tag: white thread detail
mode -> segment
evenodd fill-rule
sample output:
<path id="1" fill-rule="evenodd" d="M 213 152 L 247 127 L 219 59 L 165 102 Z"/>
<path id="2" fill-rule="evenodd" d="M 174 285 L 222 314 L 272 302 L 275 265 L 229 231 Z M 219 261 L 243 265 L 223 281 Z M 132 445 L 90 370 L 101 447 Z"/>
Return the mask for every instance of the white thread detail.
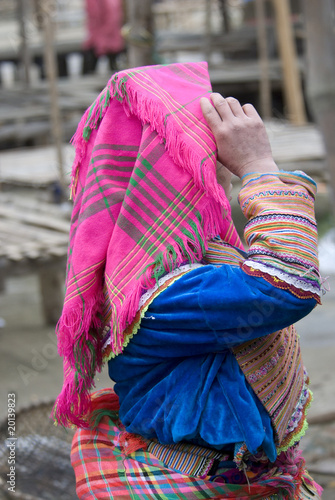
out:
<path id="1" fill-rule="evenodd" d="M 299 277 L 295 277 L 291 276 L 280 270 L 276 268 L 268 266 L 256 261 L 246 260 L 243 265 L 257 269 L 265 273 L 278 278 L 285 282 L 298 288 L 304 291 L 308 291 L 316 294 L 321 297 L 321 292 L 319 288 L 311 283 L 307 283 L 304 281 L 299 279 Z"/>
<path id="2" fill-rule="evenodd" d="M 304 382 L 300 397 L 298 402 L 292 414 L 286 430 L 285 435 L 286 436 L 295 430 L 299 424 L 304 414 L 306 403 L 309 397 L 309 389 L 307 383 L 307 375 L 305 371 L 304 376 Z"/>
<path id="3" fill-rule="evenodd" d="M 198 268 L 203 267 L 203 264 L 188 264 L 177 268 L 166 275 L 159 279 L 157 284 L 142 295 L 139 302 L 138 311 L 150 297 L 167 281 L 171 278 L 179 275 L 187 271 L 190 271 Z"/>
<path id="4" fill-rule="evenodd" d="M 204 266 L 201 264 L 196 264 L 187 264 L 179 267 L 159 279 L 156 285 L 152 288 L 146 291 L 140 298 L 138 307 L 137 312 L 144 304 L 163 284 L 171 278 L 179 275 L 185 272 L 193 270 Z M 102 350 L 104 350 L 109 346 L 111 340 L 109 335 L 104 344 Z M 110 331 L 110 326 L 104 328 L 104 332 L 106 335 L 109 329 Z M 152 316 L 148 317 L 145 319 L 156 319 Z"/>

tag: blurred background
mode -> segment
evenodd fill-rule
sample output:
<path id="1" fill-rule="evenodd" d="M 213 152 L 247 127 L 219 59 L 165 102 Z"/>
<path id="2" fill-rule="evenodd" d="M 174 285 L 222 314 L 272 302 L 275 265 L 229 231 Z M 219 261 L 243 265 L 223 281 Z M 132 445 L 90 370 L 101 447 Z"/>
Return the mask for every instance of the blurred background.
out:
<path id="1" fill-rule="evenodd" d="M 62 307 L 68 234 L 71 211 L 68 188 L 74 151 L 69 142 L 84 111 L 93 101 L 115 71 L 136 66 L 207 60 L 213 90 L 254 104 L 265 121 L 275 159 L 281 169 L 306 171 L 318 184 L 316 210 L 320 241 L 319 248 L 321 272 L 325 279 L 323 304 L 297 325 L 301 340 L 304 358 L 312 383 L 314 402 L 309 414 L 310 429 L 302 444 L 310 471 L 325 488 L 324 499 L 335 499 L 335 294 L 333 288 L 335 269 L 335 4 L 332 0 L 73 0 L 0 0 L 0 381 L 0 498 L 45 499 L 75 499 L 74 482 L 69 457 L 72 431 L 55 428 L 48 419 L 52 404 L 62 385 L 62 364 L 57 352 L 54 330 Z M 8 489 L 8 393 L 16 395 L 16 495 Z M 239 181 L 234 180 L 233 215 L 239 231 L 243 235 L 244 221 L 237 204 Z M 104 372 L 97 381 L 97 387 L 111 385 Z"/>

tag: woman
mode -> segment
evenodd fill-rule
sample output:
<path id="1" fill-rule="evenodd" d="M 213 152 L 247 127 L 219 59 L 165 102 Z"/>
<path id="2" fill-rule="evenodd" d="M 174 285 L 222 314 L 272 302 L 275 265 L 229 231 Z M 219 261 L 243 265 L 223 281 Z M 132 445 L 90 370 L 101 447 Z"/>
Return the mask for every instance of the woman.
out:
<path id="1" fill-rule="evenodd" d="M 115 72 L 117 66 L 116 61 L 117 55 L 124 50 L 125 46 L 121 31 L 123 19 L 123 9 L 121 0 L 85 0 L 86 23 L 87 33 L 86 39 L 84 43 L 83 58 L 83 74 L 94 73 L 99 57 L 104 55 L 108 58 L 110 69 Z"/>
<path id="2" fill-rule="evenodd" d="M 306 411 L 312 399 L 301 357 L 299 340 L 292 324 L 310 312 L 321 299 L 314 211 L 315 183 L 302 172 L 280 172 L 275 164 L 263 123 L 253 107 L 212 93 L 205 62 L 133 69 L 116 74 L 82 119 L 75 136 L 76 152 L 72 183 L 74 202 L 67 274 L 67 288 L 63 312 L 58 327 L 60 353 L 64 356 L 64 387 L 55 404 L 55 419 L 65 425 L 74 424 L 80 427 L 73 441 L 72 462 L 75 471 L 79 498 L 157 499 L 248 498 L 320 498 L 321 488 L 309 477 L 297 446 L 307 427 Z M 244 232 L 249 249 L 245 253 L 231 219 L 229 200 L 231 173 L 243 179 L 238 201 L 248 221 Z M 95 371 L 100 369 L 103 361 L 108 359 L 109 375 L 115 382 L 115 393 L 109 389 L 90 396 Z"/>

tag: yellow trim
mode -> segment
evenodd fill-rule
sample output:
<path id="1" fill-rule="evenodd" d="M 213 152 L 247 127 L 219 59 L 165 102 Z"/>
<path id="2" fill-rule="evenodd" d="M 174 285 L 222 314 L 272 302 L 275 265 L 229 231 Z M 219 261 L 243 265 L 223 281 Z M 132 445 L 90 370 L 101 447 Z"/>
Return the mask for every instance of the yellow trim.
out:
<path id="1" fill-rule="evenodd" d="M 310 396 L 311 396 L 310 400 L 304 409 L 304 414 L 302 418 L 304 418 L 304 423 L 300 431 L 296 434 L 294 434 L 287 445 L 281 447 L 277 447 L 277 452 L 278 454 L 283 451 L 286 451 L 296 443 L 301 440 L 301 439 L 305 434 L 307 430 L 309 425 L 307 421 L 306 414 L 312 403 L 314 398 L 313 399 L 313 394 L 311 390 L 309 389 Z"/>
<path id="2" fill-rule="evenodd" d="M 192 268 L 183 272 L 176 276 L 173 276 L 165 281 L 161 286 L 156 289 L 139 310 L 140 316 L 138 320 L 135 319 L 133 322 L 126 330 L 130 329 L 131 330 L 129 334 L 126 334 L 123 344 L 123 349 L 128 346 L 130 341 L 138 331 L 140 328 L 141 321 L 145 315 L 149 307 L 155 298 L 161 293 L 169 286 L 177 280 L 192 270 Z M 103 357 L 103 363 L 107 362 L 111 359 L 115 358 L 119 354 L 117 354 L 112 351 Z M 107 352 L 109 347 L 107 347 L 106 350 Z"/>
<path id="3" fill-rule="evenodd" d="M 141 321 L 148 309 L 151 303 L 151 300 L 148 304 L 144 305 L 142 309 L 141 308 L 140 318 L 138 321 L 133 323 L 133 327 L 132 332 L 128 335 L 127 336 L 123 344 L 123 349 L 128 346 L 128 345 L 130 341 L 138 331 L 140 327 Z M 106 362 L 114 358 L 118 355 L 112 351 L 105 359 L 104 357 L 104 362 Z"/>

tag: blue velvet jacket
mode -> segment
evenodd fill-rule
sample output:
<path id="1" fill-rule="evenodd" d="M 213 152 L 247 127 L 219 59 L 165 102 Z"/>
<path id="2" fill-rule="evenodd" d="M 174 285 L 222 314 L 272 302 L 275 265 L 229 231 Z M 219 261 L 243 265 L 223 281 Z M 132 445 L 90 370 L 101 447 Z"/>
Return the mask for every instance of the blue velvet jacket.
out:
<path id="1" fill-rule="evenodd" d="M 297 242 L 302 237 L 301 208 L 297 207 L 296 222 L 283 222 L 283 212 L 292 215 L 292 191 L 287 189 L 294 180 L 294 196 L 303 196 L 306 203 L 313 204 L 313 181 L 302 174 L 281 174 L 281 176 L 247 177 L 240 195 L 240 203 L 249 200 L 242 208 L 253 225 L 248 255 L 222 242 L 216 246 L 215 265 L 190 266 L 187 273 L 181 273 L 167 288 L 158 287 L 148 308 L 143 310 L 140 328 L 120 355 L 109 361 L 109 375 L 115 383 L 115 390 L 120 400 L 120 418 L 128 431 L 149 438 L 156 438 L 163 444 L 188 441 L 220 449 L 245 443 L 251 454 L 262 448 L 272 462 L 276 457 L 276 444 L 270 416 L 248 382 L 231 349 L 248 341 L 268 335 L 292 324 L 308 314 L 317 304 L 319 286 L 317 269 L 315 269 L 316 242 L 309 246 L 310 255 L 301 257 L 301 246 Z M 264 225 L 264 212 L 281 215 L 272 226 Z M 255 201 L 254 190 L 263 192 L 266 185 L 268 190 L 266 204 Z M 290 239 L 290 260 L 282 258 L 287 252 L 288 240 L 283 229 L 283 223 Z M 265 240 L 269 246 L 261 253 L 256 250 Z M 262 275 L 253 275 L 252 261 L 257 269 L 263 269 Z M 273 200 L 274 187 L 281 192 L 280 196 Z M 306 278 L 306 269 L 309 269 L 310 278 Z M 311 221 L 305 222 L 310 229 Z M 250 214 L 250 199 L 253 207 Z"/>

